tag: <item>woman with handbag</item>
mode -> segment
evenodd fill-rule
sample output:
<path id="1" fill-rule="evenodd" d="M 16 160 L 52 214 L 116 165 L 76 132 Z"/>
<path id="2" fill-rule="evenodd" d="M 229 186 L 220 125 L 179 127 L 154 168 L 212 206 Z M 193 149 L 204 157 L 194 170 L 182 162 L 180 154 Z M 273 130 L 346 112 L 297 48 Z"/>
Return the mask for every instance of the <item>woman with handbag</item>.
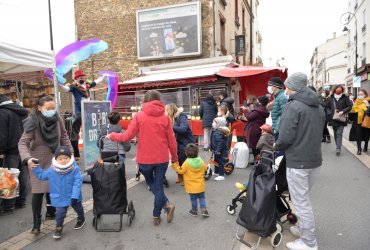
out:
<path id="1" fill-rule="evenodd" d="M 357 155 L 361 155 L 362 150 L 361 146 L 361 142 L 364 141 L 365 142 L 363 150 L 363 152 L 367 152 L 368 148 L 368 143 L 370 134 L 369 131 L 369 128 L 365 127 L 368 126 L 369 120 L 368 120 L 370 117 L 363 119 L 366 117 L 365 113 L 369 106 L 370 97 L 368 97 L 367 91 L 363 89 L 359 90 L 357 98 L 351 109 L 351 113 L 356 113 L 357 115 L 355 119 L 352 123 L 352 127 L 350 131 L 350 141 L 355 141 L 357 142 L 358 152 L 357 150 Z"/>
<path id="2" fill-rule="evenodd" d="M 347 113 L 352 109 L 352 104 L 349 98 L 344 93 L 344 87 L 340 85 L 335 85 L 332 91 L 332 94 L 330 98 L 330 103 L 329 107 L 332 114 L 330 118 L 329 125 L 333 127 L 334 137 L 336 144 L 336 155 L 339 156 L 341 152 L 342 141 L 343 131 L 345 126 L 347 126 Z"/>

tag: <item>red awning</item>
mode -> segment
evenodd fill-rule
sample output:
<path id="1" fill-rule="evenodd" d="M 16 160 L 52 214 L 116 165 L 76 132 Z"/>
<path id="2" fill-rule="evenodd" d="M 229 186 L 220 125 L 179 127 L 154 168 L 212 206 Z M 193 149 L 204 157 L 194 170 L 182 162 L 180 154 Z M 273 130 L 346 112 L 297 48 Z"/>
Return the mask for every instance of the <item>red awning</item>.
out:
<path id="1" fill-rule="evenodd" d="M 217 74 L 224 77 L 244 77 L 262 74 L 267 73 L 274 74 L 275 76 L 279 76 L 283 78 L 283 76 L 286 75 L 287 68 L 275 68 L 265 67 L 245 66 L 241 66 L 237 67 L 227 67 L 220 70 Z"/>

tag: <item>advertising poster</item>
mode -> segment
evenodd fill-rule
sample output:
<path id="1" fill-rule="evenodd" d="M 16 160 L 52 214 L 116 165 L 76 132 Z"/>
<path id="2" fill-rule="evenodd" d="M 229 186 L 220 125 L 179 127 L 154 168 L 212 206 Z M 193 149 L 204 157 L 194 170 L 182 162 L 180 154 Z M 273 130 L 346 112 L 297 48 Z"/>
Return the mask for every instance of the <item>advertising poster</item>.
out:
<path id="1" fill-rule="evenodd" d="M 82 107 L 82 118 L 83 134 L 83 138 L 85 166 L 85 170 L 91 168 L 100 157 L 99 150 L 97 146 L 97 141 L 101 126 L 108 123 L 108 114 L 111 109 L 111 102 L 107 101 L 84 101 L 81 103 Z"/>
<path id="2" fill-rule="evenodd" d="M 170 57 L 178 57 L 196 55 L 201 55 L 201 27 L 200 2 L 192 2 L 190 3 L 156 8 L 137 11 L 137 47 L 138 59 L 141 60 L 156 59 Z"/>

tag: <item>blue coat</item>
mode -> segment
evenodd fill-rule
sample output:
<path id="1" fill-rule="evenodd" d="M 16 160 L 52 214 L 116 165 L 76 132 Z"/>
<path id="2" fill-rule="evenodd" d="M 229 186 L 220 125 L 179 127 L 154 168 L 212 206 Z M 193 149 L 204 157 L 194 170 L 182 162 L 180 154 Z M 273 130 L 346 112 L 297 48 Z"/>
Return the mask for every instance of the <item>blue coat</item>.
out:
<path id="1" fill-rule="evenodd" d="M 274 102 L 273 107 L 271 113 L 272 125 L 272 129 L 278 132 L 279 132 L 280 123 L 280 119 L 283 112 L 283 108 L 285 104 L 286 104 L 288 99 L 284 92 L 284 90 L 279 90 L 279 91 L 274 97 Z"/>
<path id="2" fill-rule="evenodd" d="M 211 99 L 207 99 L 201 103 L 200 107 L 199 114 L 202 119 L 202 126 L 203 128 L 208 127 L 212 127 L 212 125 L 213 119 L 217 117 L 217 114 L 218 110 L 217 105 L 212 97 Z"/>
<path id="3" fill-rule="evenodd" d="M 72 171 L 66 174 L 61 174 L 54 171 L 52 166 L 45 171 L 44 171 L 38 166 L 37 168 L 33 168 L 33 172 L 39 180 L 49 180 L 50 192 L 51 205 L 54 207 L 66 207 L 71 205 L 71 199 L 78 199 L 78 201 L 82 201 L 81 186 L 82 188 L 82 176 L 79 168 L 77 164 L 73 163 L 74 167 Z"/>
<path id="4" fill-rule="evenodd" d="M 176 119 L 175 123 L 173 127 L 177 143 L 178 150 L 178 154 L 180 154 L 180 152 L 184 151 L 187 144 L 191 143 L 195 143 L 195 139 L 194 138 L 191 130 L 189 126 L 187 117 L 185 114 L 181 113 Z"/>
<path id="5" fill-rule="evenodd" d="M 214 153 L 221 153 L 221 154 L 224 158 L 227 157 L 227 140 L 228 138 L 222 131 L 218 130 L 213 130 L 211 134 L 211 148 Z"/>

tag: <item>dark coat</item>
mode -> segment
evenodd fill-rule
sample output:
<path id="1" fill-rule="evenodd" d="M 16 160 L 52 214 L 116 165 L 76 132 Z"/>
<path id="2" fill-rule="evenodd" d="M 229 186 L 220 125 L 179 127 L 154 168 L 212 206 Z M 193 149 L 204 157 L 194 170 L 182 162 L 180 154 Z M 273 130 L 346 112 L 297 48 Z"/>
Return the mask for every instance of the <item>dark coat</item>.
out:
<path id="1" fill-rule="evenodd" d="M 212 98 L 207 98 L 206 100 L 201 103 L 200 107 L 199 114 L 202 120 L 202 126 L 203 128 L 208 127 L 212 127 L 212 123 L 213 119 L 217 117 L 217 114 L 218 110 L 217 105 L 214 99 Z"/>
<path id="2" fill-rule="evenodd" d="M 104 139 L 100 142 L 100 139 L 108 134 L 115 132 L 116 133 L 124 133 L 125 131 L 122 127 L 116 124 L 110 124 L 106 125 L 103 125 L 100 130 L 97 142 L 97 146 L 99 147 L 99 142 L 101 147 L 102 151 L 117 151 L 118 148 L 118 154 L 125 154 L 125 152 L 127 152 L 131 149 L 131 145 L 130 142 L 114 142 L 110 140 L 106 139 Z"/>
<path id="3" fill-rule="evenodd" d="M 178 155 L 182 152 L 184 152 L 186 145 L 190 143 L 195 143 L 195 140 L 193 136 L 192 132 L 188 123 L 188 120 L 186 115 L 182 113 L 180 113 L 178 117 L 175 119 L 175 123 L 173 127 L 174 132 L 175 134 L 177 145 Z"/>
<path id="4" fill-rule="evenodd" d="M 29 112 L 26 109 L 15 103 L 11 103 L 9 104 L 1 105 L 0 108 L 0 154 L 19 154 L 18 147 L 18 143 L 23 133 L 23 129 L 22 120 L 26 118 Z"/>
<path id="5" fill-rule="evenodd" d="M 222 131 L 218 130 L 213 130 L 211 134 L 211 147 L 212 151 L 216 154 L 220 154 L 224 157 L 226 157 L 228 152 L 227 148 L 227 138 L 228 138 Z"/>
<path id="6" fill-rule="evenodd" d="M 332 120 L 334 114 L 335 108 L 334 110 L 334 105 L 339 112 L 342 111 L 347 114 L 352 109 L 352 105 L 353 105 L 350 99 L 344 94 L 342 94 L 338 101 L 335 99 L 334 95 L 331 95 L 330 98 L 327 110 L 331 112 L 329 119 L 329 125 L 338 127 L 341 126 L 347 126 L 347 122 L 343 122 L 337 121 Z M 335 105 L 334 103 L 335 101 Z"/>
<path id="7" fill-rule="evenodd" d="M 220 101 L 220 105 L 225 105 L 227 106 L 230 113 L 231 114 L 234 116 L 235 114 L 233 105 L 234 101 L 231 97 L 227 97 L 225 98 Z"/>
<path id="8" fill-rule="evenodd" d="M 328 122 L 331 118 L 333 115 L 332 110 L 330 108 L 330 104 L 331 98 L 330 96 L 326 97 L 322 97 L 320 94 L 319 97 L 320 103 L 324 110 L 326 117 L 326 121 Z"/>
<path id="9" fill-rule="evenodd" d="M 245 115 L 247 122 L 245 129 L 246 131 L 246 138 L 247 144 L 249 148 L 255 149 L 259 139 L 261 135 L 261 131 L 260 127 L 264 124 L 266 123 L 266 118 L 270 117 L 269 116 L 269 112 L 266 107 L 260 105 L 249 113 Z"/>

